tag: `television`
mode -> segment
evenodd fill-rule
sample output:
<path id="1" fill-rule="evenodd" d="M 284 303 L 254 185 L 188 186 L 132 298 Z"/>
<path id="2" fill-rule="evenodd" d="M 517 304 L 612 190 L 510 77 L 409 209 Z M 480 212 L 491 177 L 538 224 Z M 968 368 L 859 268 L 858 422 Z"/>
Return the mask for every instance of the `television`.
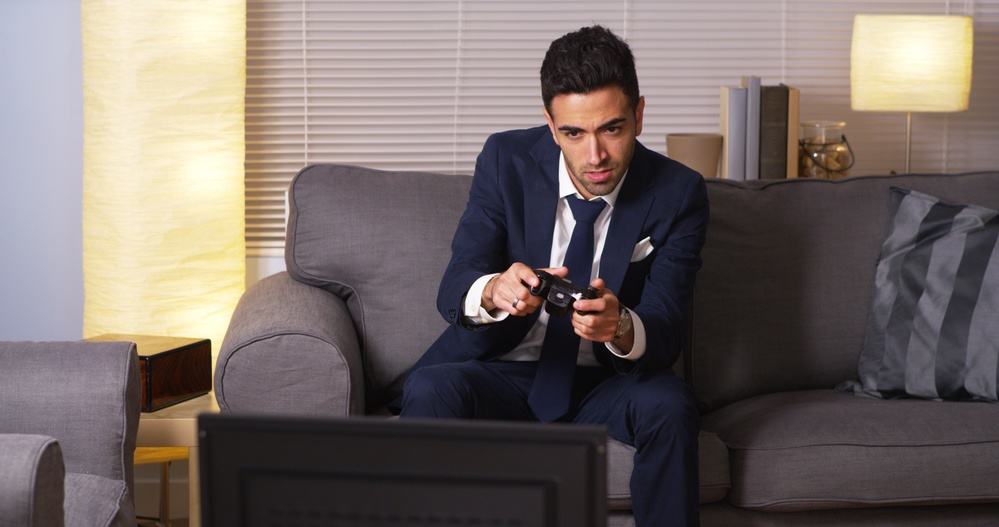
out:
<path id="1" fill-rule="evenodd" d="M 198 419 L 199 434 L 202 519 L 205 526 L 334 527 L 474 526 L 479 527 L 606 527 L 606 431 L 604 427 L 562 424 L 444 420 L 400 420 L 370 417 L 320 418 L 202 414 Z"/>

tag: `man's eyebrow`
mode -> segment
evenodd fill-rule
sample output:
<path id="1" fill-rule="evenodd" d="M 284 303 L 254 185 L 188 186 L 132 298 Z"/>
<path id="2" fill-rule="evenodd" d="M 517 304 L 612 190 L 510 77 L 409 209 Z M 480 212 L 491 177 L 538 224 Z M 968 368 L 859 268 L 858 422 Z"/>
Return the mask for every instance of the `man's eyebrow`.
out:
<path id="1" fill-rule="evenodd" d="M 627 121 L 626 117 L 618 117 L 610 120 L 600 125 L 598 128 L 602 130 L 612 127 L 617 126 Z M 563 125 L 558 128 L 558 130 L 569 133 L 575 133 L 582 132 L 583 129 L 575 126 L 569 125 Z"/>
<path id="2" fill-rule="evenodd" d="M 598 128 L 604 129 L 616 126 L 621 124 L 627 121 L 627 119 L 623 117 L 619 117 L 612 119 L 603 124 Z"/>

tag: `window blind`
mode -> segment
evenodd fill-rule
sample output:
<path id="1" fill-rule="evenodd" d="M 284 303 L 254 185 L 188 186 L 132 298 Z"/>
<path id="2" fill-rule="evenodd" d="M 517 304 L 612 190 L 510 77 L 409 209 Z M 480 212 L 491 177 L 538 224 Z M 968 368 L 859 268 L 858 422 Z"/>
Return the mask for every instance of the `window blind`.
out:
<path id="1" fill-rule="evenodd" d="M 462 0 L 439 1 L 301 0 L 247 0 L 246 184 L 247 246 L 250 256 L 280 256 L 284 244 L 285 191 L 294 174 L 309 163 L 328 162 L 357 164 L 375 168 L 471 173 L 480 147 L 491 132 L 543 124 L 538 72 L 550 40 L 582 26 L 600 22 L 628 41 L 635 55 L 642 94 L 646 96 L 645 128 L 640 140 L 648 147 L 664 152 L 666 132 L 717 132 L 719 86 L 737 84 L 741 75 L 761 75 L 764 84 L 786 83 L 801 89 L 801 120 L 830 119 L 847 121 L 846 132 L 858 158 L 852 174 L 886 173 L 904 166 L 905 114 L 852 112 L 849 107 L 849 55 L 853 16 L 858 13 L 973 14 L 976 32 L 971 110 L 958 114 L 913 114 L 913 170 L 919 172 L 953 172 L 996 167 L 999 162 L 999 102 L 994 92 L 999 80 L 999 1 L 887 0 L 824 2 L 810 0 L 694 1 L 619 0 L 612 1 Z"/>

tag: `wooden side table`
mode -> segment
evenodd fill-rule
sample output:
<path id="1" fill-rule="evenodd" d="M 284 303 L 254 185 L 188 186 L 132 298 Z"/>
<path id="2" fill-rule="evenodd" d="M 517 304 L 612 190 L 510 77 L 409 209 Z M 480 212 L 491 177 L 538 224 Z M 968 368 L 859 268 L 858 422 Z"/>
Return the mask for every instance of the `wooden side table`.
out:
<path id="1" fill-rule="evenodd" d="M 197 416 L 202 413 L 218 413 L 219 409 L 213 392 L 151 413 L 141 413 L 136 447 L 186 447 L 188 451 L 189 468 L 188 472 L 189 490 L 189 527 L 200 527 L 201 521 Z"/>
<path id="2" fill-rule="evenodd" d="M 159 525 L 171 527 L 172 523 L 170 519 L 170 466 L 174 461 L 188 461 L 188 449 L 184 447 L 135 447 L 134 464 L 137 467 L 144 464 L 158 464 L 160 469 L 160 485 L 158 517 L 147 517 L 136 514 L 137 520 L 153 520 Z"/>

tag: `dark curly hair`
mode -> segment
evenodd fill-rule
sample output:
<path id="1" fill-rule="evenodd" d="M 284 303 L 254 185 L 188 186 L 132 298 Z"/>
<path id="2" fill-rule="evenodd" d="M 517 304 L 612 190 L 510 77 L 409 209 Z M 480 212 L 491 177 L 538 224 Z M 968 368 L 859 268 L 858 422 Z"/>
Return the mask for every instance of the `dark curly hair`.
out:
<path id="1" fill-rule="evenodd" d="M 545 108 L 550 112 L 551 100 L 557 95 L 573 93 L 585 94 L 597 89 L 612 85 L 619 86 L 628 98 L 632 108 L 636 109 L 639 99 L 639 88 L 633 55 L 628 45 L 609 30 L 599 25 L 594 25 L 566 34 L 552 42 L 545 56 L 540 71 L 542 95 Z"/>

